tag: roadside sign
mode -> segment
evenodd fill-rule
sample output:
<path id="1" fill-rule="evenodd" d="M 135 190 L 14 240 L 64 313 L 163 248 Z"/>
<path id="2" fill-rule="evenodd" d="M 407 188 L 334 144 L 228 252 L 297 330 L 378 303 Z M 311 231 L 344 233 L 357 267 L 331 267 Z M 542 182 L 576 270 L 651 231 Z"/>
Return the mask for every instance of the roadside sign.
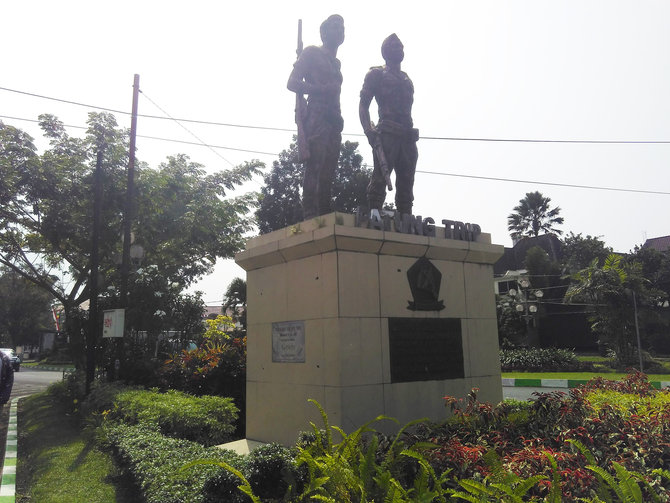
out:
<path id="1" fill-rule="evenodd" d="M 123 337 L 125 320 L 125 309 L 115 309 L 113 310 L 105 310 L 103 320 L 103 338 L 116 338 Z"/>

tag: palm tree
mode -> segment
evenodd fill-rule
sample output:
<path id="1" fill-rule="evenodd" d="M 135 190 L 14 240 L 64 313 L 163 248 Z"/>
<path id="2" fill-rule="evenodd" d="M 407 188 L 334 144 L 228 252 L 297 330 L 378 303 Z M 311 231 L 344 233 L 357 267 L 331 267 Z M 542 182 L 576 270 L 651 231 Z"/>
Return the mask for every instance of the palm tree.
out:
<path id="1" fill-rule="evenodd" d="M 512 239 L 518 239 L 525 236 L 535 237 L 542 233 L 549 233 L 562 234 L 562 231 L 554 228 L 554 225 L 562 224 L 564 220 L 563 217 L 559 217 L 560 210 L 559 206 L 550 210 L 549 205 L 551 199 L 548 197 L 544 197 L 539 191 L 526 193 L 524 198 L 520 200 L 519 205 L 513 208 L 514 212 L 508 216 L 508 229 L 511 233 Z"/>
<path id="2" fill-rule="evenodd" d="M 233 279 L 228 286 L 223 298 L 223 313 L 225 314 L 230 311 L 233 321 L 240 324 L 242 331 L 246 331 L 246 316 L 247 294 L 247 286 L 246 281 L 238 277 Z"/>
<path id="3" fill-rule="evenodd" d="M 589 266 L 572 275 L 573 282 L 566 293 L 567 302 L 585 303 L 591 307 L 590 321 L 592 331 L 598 334 L 599 342 L 615 352 L 619 366 L 631 365 L 635 358 L 634 338 L 636 327 L 636 310 L 634 303 L 657 305 L 660 295 L 659 291 L 649 287 L 649 281 L 643 277 L 641 264 L 637 262 L 625 262 L 621 256 L 611 253 L 600 267 L 598 258 L 594 258 Z"/>

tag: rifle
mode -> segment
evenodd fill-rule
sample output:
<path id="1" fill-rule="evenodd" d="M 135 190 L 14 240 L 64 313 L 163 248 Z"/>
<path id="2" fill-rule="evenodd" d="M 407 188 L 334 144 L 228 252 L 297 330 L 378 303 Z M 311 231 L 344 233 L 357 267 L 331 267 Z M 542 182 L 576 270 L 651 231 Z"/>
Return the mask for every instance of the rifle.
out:
<path id="1" fill-rule="evenodd" d="M 310 157 L 309 145 L 304 127 L 303 120 L 307 103 L 304 95 L 300 93 L 296 93 L 295 120 L 297 127 L 297 138 L 298 158 L 300 162 L 306 162 Z M 298 60 L 303 50 L 302 31 L 302 20 L 298 19 L 298 33 L 296 54 Z"/>
<path id="2" fill-rule="evenodd" d="M 377 158 L 379 162 L 379 166 L 386 183 L 388 191 L 393 191 L 393 187 L 390 176 L 390 173 L 387 160 L 382 146 L 381 137 L 378 132 L 375 136 L 375 141 L 373 145 L 373 152 L 377 154 Z M 371 121 L 372 130 L 376 131 L 374 124 Z"/>

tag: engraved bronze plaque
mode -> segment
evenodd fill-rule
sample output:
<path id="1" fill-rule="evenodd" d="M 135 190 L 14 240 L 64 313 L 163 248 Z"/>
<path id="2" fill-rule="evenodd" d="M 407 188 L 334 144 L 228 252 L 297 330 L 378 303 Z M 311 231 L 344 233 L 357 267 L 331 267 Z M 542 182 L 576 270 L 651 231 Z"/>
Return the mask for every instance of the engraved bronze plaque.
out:
<path id="1" fill-rule="evenodd" d="M 464 377 L 464 369 L 461 330 L 461 320 L 456 318 L 388 318 L 389 334 L 391 382 L 405 382 L 454 379 Z"/>

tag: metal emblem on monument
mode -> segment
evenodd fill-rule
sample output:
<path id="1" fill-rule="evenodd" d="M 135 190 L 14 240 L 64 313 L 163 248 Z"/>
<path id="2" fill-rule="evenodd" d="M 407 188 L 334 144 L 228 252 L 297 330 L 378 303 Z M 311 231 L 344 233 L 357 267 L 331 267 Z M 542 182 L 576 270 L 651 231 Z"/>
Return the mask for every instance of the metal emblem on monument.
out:
<path id="1" fill-rule="evenodd" d="M 444 300 L 438 300 L 441 282 L 441 273 L 427 258 L 421 257 L 408 269 L 407 274 L 411 292 L 414 300 L 409 302 L 408 309 L 416 311 L 438 311 L 445 308 Z"/>

